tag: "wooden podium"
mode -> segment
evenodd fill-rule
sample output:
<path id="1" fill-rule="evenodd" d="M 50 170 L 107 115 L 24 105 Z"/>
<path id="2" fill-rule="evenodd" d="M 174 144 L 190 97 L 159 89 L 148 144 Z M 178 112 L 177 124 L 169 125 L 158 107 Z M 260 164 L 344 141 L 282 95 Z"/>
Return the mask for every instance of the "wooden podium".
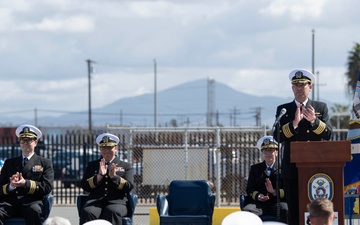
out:
<path id="1" fill-rule="evenodd" d="M 291 152 L 291 162 L 295 163 L 298 169 L 299 195 L 299 225 L 305 225 L 305 212 L 307 212 L 307 205 L 313 200 L 318 197 L 325 197 L 331 200 L 334 205 L 334 211 L 338 213 L 338 217 L 339 225 L 344 225 L 344 174 L 343 170 L 346 161 L 351 161 L 351 141 L 314 141 L 310 142 L 292 142 L 290 146 Z"/>

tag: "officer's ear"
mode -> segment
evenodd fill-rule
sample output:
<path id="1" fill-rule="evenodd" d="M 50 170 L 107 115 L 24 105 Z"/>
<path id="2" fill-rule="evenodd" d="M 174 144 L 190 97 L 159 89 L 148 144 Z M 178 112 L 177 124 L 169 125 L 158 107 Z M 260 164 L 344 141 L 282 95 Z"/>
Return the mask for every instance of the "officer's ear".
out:
<path id="1" fill-rule="evenodd" d="M 310 218 L 310 216 L 308 216 L 306 222 L 307 225 L 311 225 Z"/>

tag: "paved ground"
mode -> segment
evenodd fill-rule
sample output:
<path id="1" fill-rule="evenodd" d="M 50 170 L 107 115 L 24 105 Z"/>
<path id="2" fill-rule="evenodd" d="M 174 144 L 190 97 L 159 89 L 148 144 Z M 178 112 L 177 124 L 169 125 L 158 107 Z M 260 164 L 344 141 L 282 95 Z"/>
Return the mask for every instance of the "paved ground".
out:
<path id="1" fill-rule="evenodd" d="M 55 205 L 57 206 L 53 206 L 51 210 L 50 217 L 59 216 L 69 219 L 72 225 L 78 225 L 79 223 L 79 219 L 77 209 L 75 206 L 59 206 Z M 135 210 L 133 225 L 149 225 L 149 217 L 148 212 L 149 214 L 149 207 L 145 206 L 137 206 Z"/>

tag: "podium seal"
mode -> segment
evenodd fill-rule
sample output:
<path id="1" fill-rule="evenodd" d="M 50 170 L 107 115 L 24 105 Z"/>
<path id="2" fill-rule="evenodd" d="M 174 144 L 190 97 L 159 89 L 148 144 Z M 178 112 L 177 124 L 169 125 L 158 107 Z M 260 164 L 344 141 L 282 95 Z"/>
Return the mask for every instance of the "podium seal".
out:
<path id="1" fill-rule="evenodd" d="M 326 198 L 331 201 L 333 198 L 334 187 L 334 183 L 330 176 L 324 173 L 318 173 L 316 174 L 315 174 L 309 179 L 308 184 L 308 197 L 311 202 L 315 199 L 318 198 Z"/>

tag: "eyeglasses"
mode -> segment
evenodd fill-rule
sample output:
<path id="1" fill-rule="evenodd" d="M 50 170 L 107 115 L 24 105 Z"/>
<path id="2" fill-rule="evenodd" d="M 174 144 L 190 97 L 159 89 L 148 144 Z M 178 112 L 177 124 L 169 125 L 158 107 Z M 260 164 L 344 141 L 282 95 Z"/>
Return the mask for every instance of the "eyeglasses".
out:
<path id="1" fill-rule="evenodd" d="M 24 143 L 29 144 L 35 141 L 37 139 L 21 139 L 18 141 L 22 144 L 26 144 Z"/>
<path id="2" fill-rule="evenodd" d="M 272 153 L 276 150 L 274 149 L 263 149 L 262 152 L 271 153 Z"/>

